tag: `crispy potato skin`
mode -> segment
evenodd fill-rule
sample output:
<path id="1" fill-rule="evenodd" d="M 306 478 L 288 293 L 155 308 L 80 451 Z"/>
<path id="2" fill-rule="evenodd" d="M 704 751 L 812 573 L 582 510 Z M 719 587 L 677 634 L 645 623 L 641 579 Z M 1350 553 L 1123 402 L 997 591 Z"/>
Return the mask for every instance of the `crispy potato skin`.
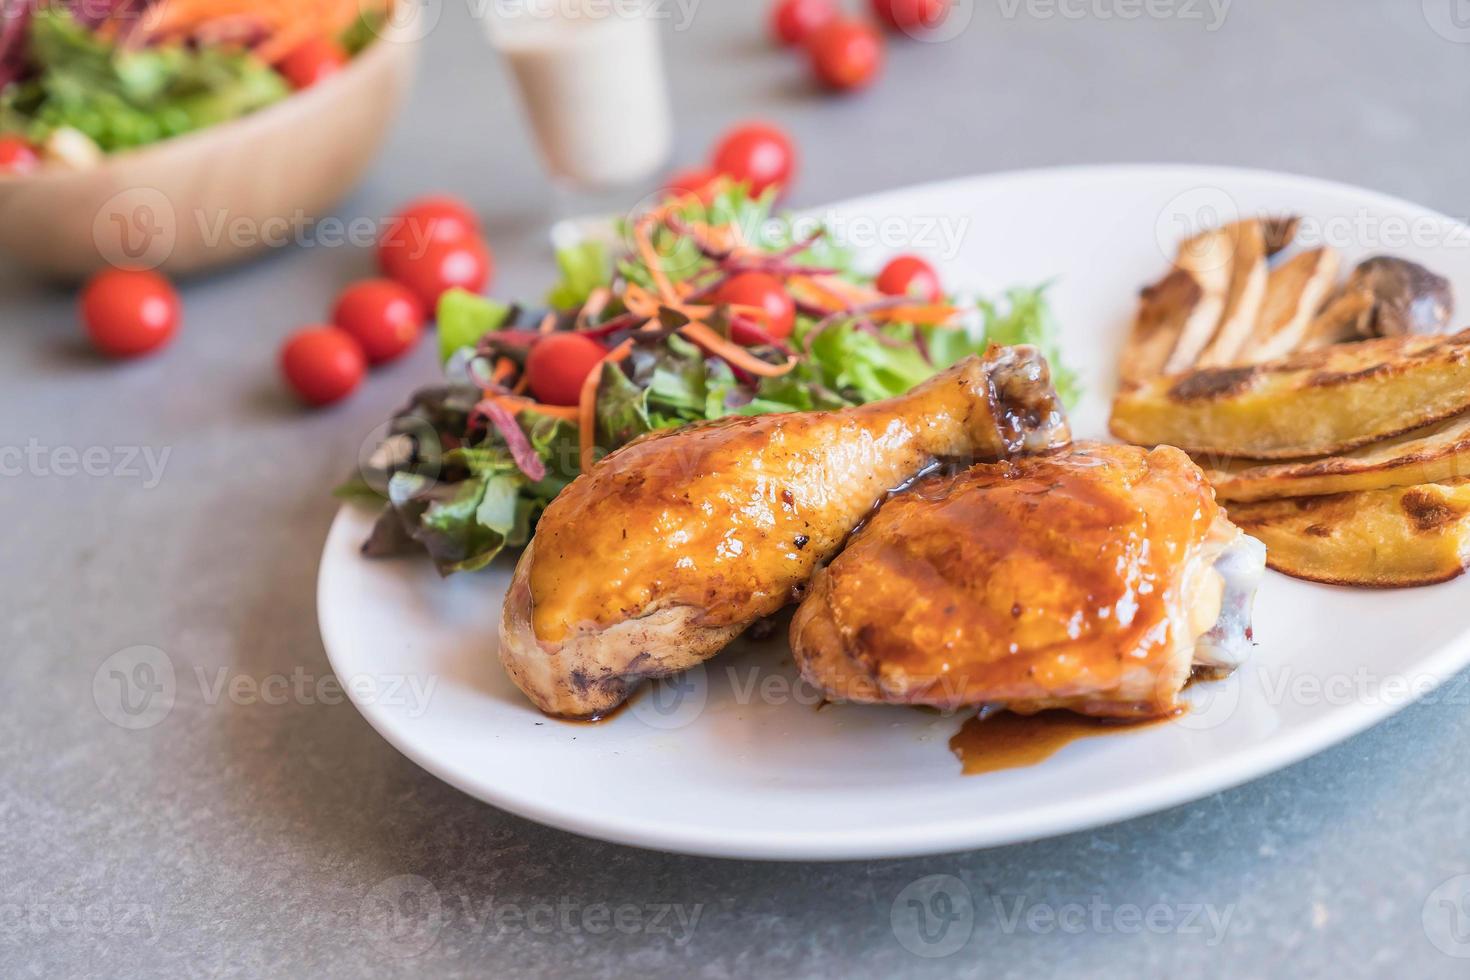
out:
<path id="1" fill-rule="evenodd" d="M 1343 454 L 1321 458 L 1270 463 L 1236 460 L 1220 461 L 1217 467 L 1208 469 L 1210 460 L 1201 460 L 1220 500 L 1244 502 L 1289 497 L 1322 495 L 1442 482 L 1470 475 L 1470 412 Z"/>
<path id="2" fill-rule="evenodd" d="M 1340 453 L 1441 420 L 1470 408 L 1470 330 L 1450 336 L 1408 336 L 1357 342 L 1298 353 L 1276 362 L 1252 366 L 1198 370 L 1158 379 L 1119 394 L 1114 403 L 1110 429 L 1118 438 L 1140 445 L 1174 445 L 1194 453 L 1257 459 L 1282 459 Z"/>
<path id="3" fill-rule="evenodd" d="M 1289 576 L 1327 584 L 1374 588 L 1416 587 L 1446 581 L 1463 573 L 1470 548 L 1470 482 L 1461 480 L 1451 484 L 1430 484 L 1353 493 L 1227 504 L 1228 515 L 1237 525 L 1266 544 L 1268 566 Z"/>

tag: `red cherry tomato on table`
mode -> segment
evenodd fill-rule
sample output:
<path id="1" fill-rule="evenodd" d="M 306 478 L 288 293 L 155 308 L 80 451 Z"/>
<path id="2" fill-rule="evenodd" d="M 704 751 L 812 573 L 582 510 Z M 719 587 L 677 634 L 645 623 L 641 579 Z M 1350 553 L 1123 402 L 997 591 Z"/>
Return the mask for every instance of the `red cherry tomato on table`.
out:
<path id="1" fill-rule="evenodd" d="M 879 273 L 875 282 L 876 288 L 883 294 L 893 296 L 911 296 L 929 303 L 938 303 L 942 298 L 943 294 L 939 278 L 932 266 L 921 258 L 911 255 L 903 255 L 890 260 Z"/>
<path id="2" fill-rule="evenodd" d="M 595 340 L 581 334 L 568 332 L 546 334 L 534 344 L 528 356 L 526 369 L 529 388 L 539 402 L 551 405 L 574 406 L 579 403 L 584 382 L 588 376 L 609 352 Z"/>
<path id="3" fill-rule="evenodd" d="M 934 29 L 941 24 L 948 14 L 951 6 L 950 0 L 872 0 L 873 11 L 879 20 L 894 30 L 910 33 L 920 33 Z"/>
<path id="4" fill-rule="evenodd" d="M 357 340 L 371 364 L 382 364 L 396 359 L 412 347 L 420 337 L 426 317 L 424 305 L 414 292 L 394 281 L 377 279 L 358 282 L 348 287 L 339 297 L 332 316 L 333 323 Z"/>
<path id="5" fill-rule="evenodd" d="M 335 74 L 345 67 L 350 59 L 344 48 L 336 42 L 326 38 L 314 38 L 304 42 L 289 52 L 275 67 L 296 90 L 306 89 Z"/>
<path id="6" fill-rule="evenodd" d="M 883 40 L 881 34 L 872 26 L 864 22 L 853 20 L 838 20 L 821 27 L 809 37 L 807 44 L 813 72 L 822 83 L 835 90 L 854 90 L 867 86 L 877 77 L 883 62 Z"/>
<path id="7" fill-rule="evenodd" d="M 837 18 L 839 12 L 835 0 L 776 0 L 771 9 L 770 27 L 773 36 L 780 44 L 791 46 L 803 43 L 814 30 Z"/>
<path id="8" fill-rule="evenodd" d="M 766 318 L 750 317 L 771 339 L 783 340 L 790 336 L 794 327 L 796 312 L 795 304 L 779 278 L 766 273 L 743 273 L 730 279 L 717 290 L 715 297 L 717 303 L 755 307 L 765 311 Z M 741 337 L 738 321 L 732 335 L 739 342 L 746 343 L 761 339 L 748 335 Z"/>
<path id="9" fill-rule="evenodd" d="M 415 293 L 428 309 L 433 310 L 441 296 L 451 288 L 460 288 L 479 293 L 488 286 L 493 274 L 493 257 L 488 247 L 478 238 L 467 238 L 463 240 L 431 243 L 416 257 L 412 251 L 396 253 L 391 272 L 392 278 Z"/>
<path id="10" fill-rule="evenodd" d="M 175 335 L 180 319 L 180 299 L 169 281 L 153 271 L 110 269 L 96 275 L 85 287 L 81 300 L 82 319 L 93 343 L 101 352 L 114 357 L 132 357 L 151 352 L 165 345 Z"/>
<path id="11" fill-rule="evenodd" d="M 0 174 L 11 174 L 22 175 L 32 173 L 40 167 L 40 158 L 35 148 L 23 139 L 13 136 L 0 137 Z"/>
<path id="12" fill-rule="evenodd" d="M 759 194 L 772 186 L 787 187 L 792 181 L 796 167 L 796 154 L 792 141 L 783 131 L 772 125 L 761 123 L 747 123 L 729 131 L 721 140 L 715 149 L 712 164 L 714 170 L 735 180 L 749 184 L 753 193 Z"/>
<path id="13" fill-rule="evenodd" d="M 410 259 L 423 253 L 431 243 L 459 241 L 480 236 L 480 225 L 473 211 L 462 201 L 449 195 L 429 195 L 409 202 L 388 220 L 378 245 L 380 266 L 386 274 L 394 275 L 393 270 Z"/>
<path id="14" fill-rule="evenodd" d="M 361 382 L 366 370 L 366 359 L 361 347 L 353 337 L 343 330 L 330 325 L 317 325 L 303 328 L 289 338 L 280 351 L 280 367 L 289 385 L 305 403 L 318 406 L 333 403 L 351 393 Z"/>

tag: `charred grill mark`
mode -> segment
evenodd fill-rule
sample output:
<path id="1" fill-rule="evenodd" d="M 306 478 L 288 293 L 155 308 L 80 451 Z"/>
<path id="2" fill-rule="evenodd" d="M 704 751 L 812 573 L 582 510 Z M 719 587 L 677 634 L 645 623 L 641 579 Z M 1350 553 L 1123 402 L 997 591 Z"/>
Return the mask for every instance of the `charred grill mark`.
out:
<path id="1" fill-rule="evenodd" d="M 1416 488 L 1405 492 L 1400 502 L 1401 507 L 1412 523 L 1417 532 L 1427 534 L 1440 530 L 1451 524 L 1464 515 L 1465 511 L 1454 507 L 1431 491 Z"/>
<path id="2" fill-rule="evenodd" d="M 1190 373 L 1177 382 L 1168 392 L 1168 398 L 1180 402 L 1216 400 L 1244 393 L 1254 386 L 1260 373 L 1256 368 L 1250 367 L 1207 369 Z"/>
<path id="3" fill-rule="evenodd" d="M 1390 362 L 1385 362 L 1352 372 L 1320 372 L 1309 377 L 1304 384 L 1304 388 L 1327 388 L 1345 385 L 1381 377 L 1390 377 L 1403 372 L 1403 365 Z"/>

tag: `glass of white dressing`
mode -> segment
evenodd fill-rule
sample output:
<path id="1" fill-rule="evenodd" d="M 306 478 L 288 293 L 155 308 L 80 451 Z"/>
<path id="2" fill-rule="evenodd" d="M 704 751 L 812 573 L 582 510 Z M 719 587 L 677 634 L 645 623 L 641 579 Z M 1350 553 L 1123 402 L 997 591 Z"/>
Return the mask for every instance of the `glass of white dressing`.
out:
<path id="1" fill-rule="evenodd" d="M 492 0 L 488 24 L 491 40 L 505 58 L 514 77 L 541 156 L 558 193 L 561 216 L 624 210 L 634 203 L 627 192 L 665 167 L 672 150 L 672 119 L 655 9 L 650 0 Z"/>

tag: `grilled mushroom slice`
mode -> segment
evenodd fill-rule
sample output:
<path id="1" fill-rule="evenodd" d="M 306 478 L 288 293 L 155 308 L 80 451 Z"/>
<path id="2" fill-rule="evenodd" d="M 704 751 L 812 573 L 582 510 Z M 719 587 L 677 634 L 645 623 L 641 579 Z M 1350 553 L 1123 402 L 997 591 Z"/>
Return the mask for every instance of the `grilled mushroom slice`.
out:
<path id="1" fill-rule="evenodd" d="M 1324 308 L 1308 331 L 1303 347 L 1307 348 L 1351 340 L 1419 334 L 1447 333 L 1454 308 L 1453 292 L 1448 280 L 1413 262 L 1388 256 L 1376 256 L 1362 262 Z"/>
<path id="2" fill-rule="evenodd" d="M 1234 225 L 1204 232 L 1181 244 L 1176 261 L 1176 268 L 1190 275 L 1199 286 L 1200 296 L 1192 306 L 1163 369 L 1167 375 L 1191 369 L 1202 352 L 1211 341 L 1226 310 L 1236 263 L 1236 242 L 1238 235 Z"/>
<path id="3" fill-rule="evenodd" d="M 1292 244 L 1295 239 L 1301 219 L 1294 215 L 1282 215 L 1263 218 L 1261 222 L 1268 256 L 1274 256 Z"/>
<path id="4" fill-rule="evenodd" d="M 1213 337 L 1194 363 L 1195 367 L 1219 367 L 1236 363 L 1248 339 L 1256 327 L 1267 291 L 1268 273 L 1266 259 L 1268 253 L 1262 221 L 1247 220 L 1228 225 L 1225 231 L 1234 241 L 1233 264 L 1225 311 Z"/>
<path id="5" fill-rule="evenodd" d="M 1329 248 L 1319 248 L 1298 254 L 1283 262 L 1270 273 L 1261 315 L 1254 330 L 1238 355 L 1240 363 L 1261 363 L 1285 357 L 1298 347 L 1331 290 L 1338 274 L 1339 260 L 1337 253 Z"/>

